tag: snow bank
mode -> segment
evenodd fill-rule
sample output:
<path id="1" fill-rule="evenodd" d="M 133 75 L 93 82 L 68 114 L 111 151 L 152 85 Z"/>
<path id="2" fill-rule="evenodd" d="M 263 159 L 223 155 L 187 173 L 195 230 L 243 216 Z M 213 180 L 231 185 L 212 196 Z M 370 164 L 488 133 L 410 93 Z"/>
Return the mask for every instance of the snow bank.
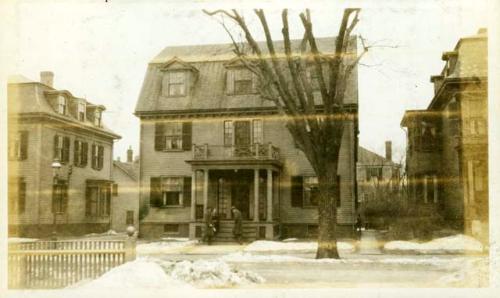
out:
<path id="1" fill-rule="evenodd" d="M 196 240 L 191 240 L 184 238 L 173 239 L 163 238 L 166 240 L 147 243 L 141 243 L 136 246 L 136 252 L 139 254 L 157 254 L 166 253 L 175 249 L 184 247 L 194 245 L 199 242 Z"/>
<path id="2" fill-rule="evenodd" d="M 182 282 L 191 284 L 197 287 L 208 288 L 214 288 L 229 287 L 233 286 L 264 282 L 264 279 L 259 275 L 255 273 L 246 271 L 239 271 L 231 268 L 226 262 L 219 260 L 212 260 L 208 261 L 204 260 L 199 260 L 195 261 L 182 261 L 178 262 L 162 261 L 160 264 L 165 272 L 172 278 Z"/>
<path id="3" fill-rule="evenodd" d="M 317 242 L 302 242 L 286 241 L 288 242 L 273 241 L 259 240 L 253 242 L 246 247 L 243 251 L 250 252 L 292 252 L 299 253 L 297 252 L 307 253 L 316 251 L 318 246 Z M 337 242 L 338 250 L 346 252 L 352 252 L 355 250 L 354 246 L 349 243 L 345 242 Z"/>
<path id="4" fill-rule="evenodd" d="M 100 277 L 92 281 L 75 286 L 70 287 L 76 289 L 97 289 L 156 289 L 183 288 L 190 288 L 190 286 L 172 278 L 165 273 L 161 266 L 154 262 L 144 258 L 140 258 L 134 261 L 129 262 L 114 268 L 104 274 Z"/>
<path id="5" fill-rule="evenodd" d="M 470 253 L 479 253 L 483 251 L 483 245 L 475 239 L 471 237 L 459 234 L 457 235 L 435 239 L 429 242 L 421 243 L 406 241 L 393 241 L 389 242 L 384 245 L 384 250 L 388 252 L 406 252 L 426 254 L 446 254 L 453 253 L 451 254 Z"/>
<path id="6" fill-rule="evenodd" d="M 9 237 L 8 239 L 8 243 L 20 243 L 31 242 L 35 242 L 39 240 L 40 239 L 32 238 L 25 238 L 13 237 Z"/>

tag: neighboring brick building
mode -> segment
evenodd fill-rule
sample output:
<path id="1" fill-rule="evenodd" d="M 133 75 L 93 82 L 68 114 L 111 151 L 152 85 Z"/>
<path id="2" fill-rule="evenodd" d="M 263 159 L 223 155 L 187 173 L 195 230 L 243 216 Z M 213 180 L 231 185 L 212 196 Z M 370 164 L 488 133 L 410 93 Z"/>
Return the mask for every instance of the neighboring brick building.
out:
<path id="1" fill-rule="evenodd" d="M 139 160 L 133 158 L 133 152 L 130 147 L 127 151 L 127 159 L 125 163 L 118 160 L 113 161 L 113 171 L 112 176 L 114 182 L 112 192 L 112 199 L 111 203 L 112 209 L 112 218 L 111 229 L 117 232 L 124 232 L 128 226 L 134 226 L 138 231 L 139 227 Z"/>
<path id="2" fill-rule="evenodd" d="M 410 184 L 410 196 L 417 202 L 432 206 L 452 225 L 483 240 L 488 239 L 488 170 L 487 87 L 488 83 L 487 72 L 487 32 L 482 28 L 476 35 L 460 39 L 453 51 L 443 53 L 442 58 L 447 63 L 440 75 L 430 77 L 436 91 L 434 97 L 426 110 L 407 110 L 400 125 L 407 128 L 408 134 L 407 159 L 406 165 Z"/>
<path id="3" fill-rule="evenodd" d="M 203 213 L 210 207 L 216 207 L 222 219 L 219 238 L 231 238 L 230 206 L 234 205 L 241 210 L 244 220 L 243 224 L 244 238 L 265 238 L 270 239 L 281 236 L 316 236 L 318 217 L 316 203 L 317 181 L 313 170 L 302 152 L 298 149 L 272 103 L 261 98 L 256 92 L 256 80 L 233 54 L 231 44 L 167 47 L 149 63 L 135 113 L 141 120 L 140 176 L 141 204 L 150 208 L 148 213 L 141 222 L 141 235 L 147 237 L 157 237 L 163 234 L 194 237 L 201 236 Z M 351 232 L 356 218 L 355 201 L 355 183 L 357 136 L 357 119 L 346 123 L 340 152 L 339 175 L 341 186 L 338 213 L 339 231 L 347 234 Z M 345 102 L 357 116 L 357 71 L 355 70 L 349 79 Z M 334 38 L 318 39 L 319 48 L 324 51 L 334 48 Z M 283 46 L 277 43 L 278 51 Z"/>
<path id="4" fill-rule="evenodd" d="M 363 208 L 362 207 L 365 202 L 395 195 L 400 191 L 401 183 L 401 165 L 392 160 L 392 141 L 385 141 L 385 157 L 371 151 L 360 146 L 358 149 L 357 178 L 358 201 L 360 205 L 360 212 Z"/>
<path id="5" fill-rule="evenodd" d="M 41 82 L 35 82 L 21 76 L 13 77 L 8 85 L 8 109 L 9 125 L 8 129 L 9 155 L 8 171 L 9 189 L 9 234 L 27 237 L 46 237 L 56 231 L 58 235 L 75 235 L 108 230 L 110 223 L 110 201 L 113 141 L 120 137 L 102 125 L 102 115 L 105 106 L 93 104 L 84 99 L 73 96 L 69 91 L 55 89 L 52 85 L 54 75 L 50 72 L 41 72 Z"/>

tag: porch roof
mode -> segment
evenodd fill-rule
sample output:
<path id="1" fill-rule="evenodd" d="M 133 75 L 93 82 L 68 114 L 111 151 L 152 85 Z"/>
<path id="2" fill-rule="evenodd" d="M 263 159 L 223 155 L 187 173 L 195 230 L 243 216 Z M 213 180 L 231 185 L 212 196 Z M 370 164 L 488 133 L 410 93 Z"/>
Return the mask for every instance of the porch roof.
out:
<path id="1" fill-rule="evenodd" d="M 188 160 L 185 162 L 192 165 L 193 169 L 207 169 L 222 170 L 245 169 L 271 169 L 279 171 L 283 167 L 282 163 L 278 160 L 271 160 L 273 159 L 265 160 L 259 160 L 245 159 L 237 160 L 239 159 L 231 160 L 200 160 Z"/>

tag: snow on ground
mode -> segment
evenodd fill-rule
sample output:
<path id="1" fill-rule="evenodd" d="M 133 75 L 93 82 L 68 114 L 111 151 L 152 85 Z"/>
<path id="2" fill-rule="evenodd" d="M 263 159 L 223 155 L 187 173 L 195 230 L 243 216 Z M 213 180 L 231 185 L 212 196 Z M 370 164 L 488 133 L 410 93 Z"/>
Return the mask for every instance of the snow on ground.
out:
<path id="1" fill-rule="evenodd" d="M 35 242 L 39 240 L 40 239 L 30 238 L 24 238 L 14 237 L 10 237 L 9 236 L 8 241 L 9 244 L 14 243 L 20 243 L 31 242 Z"/>
<path id="2" fill-rule="evenodd" d="M 445 284 L 449 286 L 456 287 L 488 287 L 489 271 L 488 260 L 485 258 L 479 259 L 466 260 L 460 263 L 457 271 L 451 274 L 446 275 L 439 279 L 439 283 Z"/>
<path id="3" fill-rule="evenodd" d="M 265 281 L 261 276 L 255 273 L 246 271 L 239 271 L 231 268 L 231 266 L 222 260 L 197 260 L 195 261 L 182 261 L 178 262 L 166 261 L 162 261 L 159 263 L 167 274 L 173 279 L 187 283 L 197 287 L 206 288 L 213 288 L 230 287 L 255 283 L 261 283 Z"/>
<path id="4" fill-rule="evenodd" d="M 198 243 L 198 240 L 190 240 L 187 238 L 163 238 L 162 241 L 158 241 L 147 243 L 141 243 L 137 244 L 136 249 L 137 254 L 159 254 L 168 252 L 176 249 L 194 245 Z"/>
<path id="5" fill-rule="evenodd" d="M 208 260 L 186 261 L 167 261 L 152 257 L 140 257 L 134 261 L 123 264 L 110 270 L 95 280 L 84 280 L 70 286 L 66 289 L 82 289 L 86 290 L 103 289 L 183 289 L 206 288 L 214 288 L 231 287 L 256 283 L 261 283 L 265 280 L 259 275 L 252 272 L 235 270 L 228 264 L 221 260 Z"/>
<path id="6" fill-rule="evenodd" d="M 286 242 L 274 241 L 259 240 L 253 242 L 246 247 L 243 251 L 250 252 L 303 252 L 301 253 L 315 252 L 317 249 L 318 243 L 310 241 L 308 242 L 297 242 L 290 240 Z M 352 252 L 355 250 L 354 246 L 349 243 L 345 242 L 337 242 L 338 250 L 345 252 Z"/>
<path id="7" fill-rule="evenodd" d="M 107 272 L 100 277 L 94 280 L 86 282 L 81 282 L 76 285 L 71 286 L 72 289 L 128 289 L 158 289 L 181 288 L 191 288 L 188 284 L 179 281 L 167 275 L 159 264 L 151 260 L 143 258 L 138 258 L 137 260 L 123 264 L 123 265 L 116 267 Z"/>
<path id="8" fill-rule="evenodd" d="M 479 253 L 483 251 L 483 245 L 475 239 L 471 237 L 459 234 L 457 235 L 435 239 L 428 242 L 422 243 L 407 241 L 392 241 L 385 244 L 383 249 L 387 252 L 406 252 L 426 254 L 441 254 L 474 253 Z"/>
<path id="9" fill-rule="evenodd" d="M 306 258 L 280 254 L 282 255 L 270 255 L 254 254 L 246 252 L 240 252 L 222 256 L 218 259 L 226 262 L 237 263 L 278 263 L 282 262 L 297 263 L 311 263 L 334 264 L 368 264 L 366 263 L 378 264 L 411 265 L 433 265 L 437 266 L 450 265 L 460 265 L 465 259 L 464 257 L 446 258 L 437 256 L 421 258 L 409 257 L 402 258 L 394 257 L 368 258 L 353 258 L 331 259 L 320 259 Z M 469 257 L 467 258 L 471 260 L 479 260 L 484 259 L 480 257 L 472 259 Z"/>

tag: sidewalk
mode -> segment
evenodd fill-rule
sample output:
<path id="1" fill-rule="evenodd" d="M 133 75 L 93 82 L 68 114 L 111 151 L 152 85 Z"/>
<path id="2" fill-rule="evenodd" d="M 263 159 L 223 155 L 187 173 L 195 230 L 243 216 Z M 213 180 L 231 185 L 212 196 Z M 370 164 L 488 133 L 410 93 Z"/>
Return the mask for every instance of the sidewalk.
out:
<path id="1" fill-rule="evenodd" d="M 382 254 L 379 243 L 377 239 L 377 234 L 379 233 L 375 230 L 366 230 L 362 231 L 359 249 L 359 254 L 366 255 L 378 255 Z"/>

